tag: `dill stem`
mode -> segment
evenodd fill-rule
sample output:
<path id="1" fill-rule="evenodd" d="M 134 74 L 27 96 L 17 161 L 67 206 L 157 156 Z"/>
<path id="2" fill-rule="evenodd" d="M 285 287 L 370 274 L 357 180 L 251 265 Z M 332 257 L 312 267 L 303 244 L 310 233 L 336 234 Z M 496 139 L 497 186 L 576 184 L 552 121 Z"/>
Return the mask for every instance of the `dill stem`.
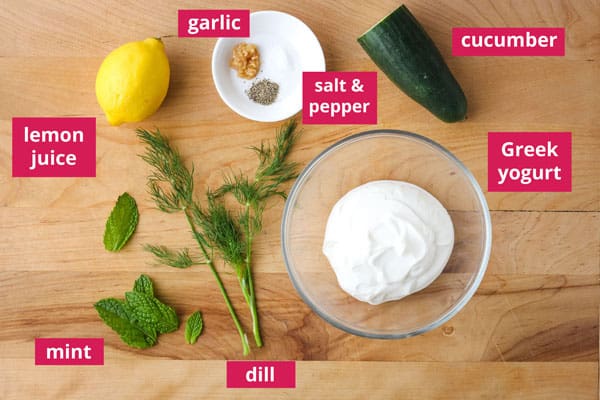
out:
<path id="1" fill-rule="evenodd" d="M 257 308 L 256 296 L 255 295 L 253 281 L 251 266 L 252 250 L 253 234 L 252 229 L 250 226 L 250 205 L 246 203 L 246 211 L 245 215 L 247 216 L 248 220 L 246 224 L 246 260 L 245 258 L 246 266 L 246 272 L 248 281 L 249 295 L 250 298 L 248 304 L 249 305 L 252 318 L 253 331 L 255 342 L 258 347 L 262 347 L 263 345 L 260 330 Z"/>
<path id="2" fill-rule="evenodd" d="M 222 281 L 214 265 L 213 259 L 209 256 L 200 234 L 199 234 L 186 209 L 184 213 L 191 229 L 194 237 L 202 252 L 212 273 L 216 280 L 227 307 L 241 339 L 243 350 L 243 355 L 245 356 L 249 354 L 250 350 L 248 340 L 243 328 L 235 311 Z"/>

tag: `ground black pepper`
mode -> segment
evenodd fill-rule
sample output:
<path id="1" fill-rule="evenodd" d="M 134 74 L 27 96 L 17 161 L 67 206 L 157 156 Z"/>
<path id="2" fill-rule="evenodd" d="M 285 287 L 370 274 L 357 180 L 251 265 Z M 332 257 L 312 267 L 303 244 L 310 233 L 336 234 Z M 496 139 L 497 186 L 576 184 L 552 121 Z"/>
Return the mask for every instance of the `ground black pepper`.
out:
<path id="1" fill-rule="evenodd" d="M 262 105 L 270 105 L 276 100 L 279 89 L 279 85 L 276 83 L 268 79 L 260 79 L 262 80 L 255 81 L 252 85 L 246 92 L 246 93 L 251 100 Z"/>

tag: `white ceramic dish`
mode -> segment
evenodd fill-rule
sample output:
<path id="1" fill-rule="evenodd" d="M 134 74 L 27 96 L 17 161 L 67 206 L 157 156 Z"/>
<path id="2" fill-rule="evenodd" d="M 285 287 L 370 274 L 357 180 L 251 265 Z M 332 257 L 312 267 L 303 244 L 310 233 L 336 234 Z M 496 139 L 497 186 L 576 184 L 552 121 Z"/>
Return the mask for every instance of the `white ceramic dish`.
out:
<path id="1" fill-rule="evenodd" d="M 278 121 L 291 117 L 302 109 L 302 71 L 325 71 L 325 60 L 319 41 L 310 28 L 297 18 L 286 13 L 275 11 L 260 11 L 250 14 L 250 38 L 219 38 L 214 48 L 212 58 L 212 74 L 216 88 L 223 101 L 238 114 L 252 120 L 266 122 Z M 258 75 L 252 80 L 238 78 L 236 71 L 229 66 L 234 46 L 241 42 L 247 42 L 257 45 L 260 55 L 261 66 Z M 246 93 L 254 81 L 266 78 L 279 84 L 279 92 L 275 103 L 266 106 L 256 103 L 249 99 Z"/>

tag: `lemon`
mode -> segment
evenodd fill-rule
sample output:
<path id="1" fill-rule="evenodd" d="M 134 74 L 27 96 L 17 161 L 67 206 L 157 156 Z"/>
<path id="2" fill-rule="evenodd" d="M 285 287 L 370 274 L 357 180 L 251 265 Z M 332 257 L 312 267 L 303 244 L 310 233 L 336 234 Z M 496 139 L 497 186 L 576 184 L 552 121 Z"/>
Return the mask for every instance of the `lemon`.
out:
<path id="1" fill-rule="evenodd" d="M 141 41 L 127 43 L 114 50 L 105 58 L 100 67 L 96 79 L 96 97 L 108 120 L 111 125 L 119 125 L 125 122 L 138 122 L 148 117 L 157 111 L 165 97 L 169 86 L 170 70 L 168 59 L 164 50 L 164 45 L 160 39 L 149 38 Z"/>

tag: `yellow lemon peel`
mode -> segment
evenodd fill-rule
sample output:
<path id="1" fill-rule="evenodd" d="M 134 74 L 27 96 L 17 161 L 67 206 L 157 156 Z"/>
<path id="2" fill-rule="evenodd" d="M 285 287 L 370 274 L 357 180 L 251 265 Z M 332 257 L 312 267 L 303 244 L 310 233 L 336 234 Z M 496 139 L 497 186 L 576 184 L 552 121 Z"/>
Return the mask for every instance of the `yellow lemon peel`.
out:
<path id="1" fill-rule="evenodd" d="M 149 38 L 141 41 L 127 43 L 112 51 L 103 61 L 98 71 L 95 88 L 97 100 L 111 125 L 119 125 L 126 122 L 138 122 L 154 114 L 163 102 L 168 90 L 170 75 L 169 61 L 166 55 L 162 41 L 156 38 Z"/>

